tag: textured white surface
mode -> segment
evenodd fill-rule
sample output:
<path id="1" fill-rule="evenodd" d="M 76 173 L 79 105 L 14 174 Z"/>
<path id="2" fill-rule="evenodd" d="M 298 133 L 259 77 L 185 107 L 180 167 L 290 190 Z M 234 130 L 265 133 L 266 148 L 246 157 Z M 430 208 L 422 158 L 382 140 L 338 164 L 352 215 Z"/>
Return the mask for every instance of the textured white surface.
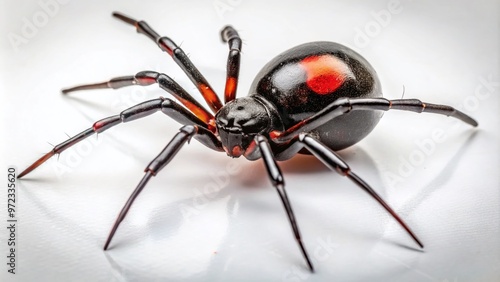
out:
<path id="1" fill-rule="evenodd" d="M 15 277 L 5 271 L 7 229 L 1 227 L 0 281 L 471 281 L 495 281 L 500 275 L 499 192 L 499 4 L 494 1 L 291 1 L 276 3 L 269 1 L 113 1 L 69 1 L 56 7 L 44 24 L 42 1 L 8 1 L 2 1 L 1 54 L 2 169 L 12 164 L 21 170 L 56 144 L 89 127 L 93 121 L 114 114 L 131 105 L 166 94 L 156 87 L 81 92 L 67 98 L 60 95 L 60 88 L 81 83 L 95 82 L 152 68 L 169 74 L 198 98 L 196 89 L 168 56 L 132 28 L 110 17 L 115 10 L 146 21 L 161 34 L 167 35 L 180 44 L 219 93 L 223 91 L 227 46 L 220 43 L 219 30 L 225 23 L 235 25 L 244 40 L 239 96 L 245 96 L 253 77 L 265 63 L 280 52 L 306 41 L 324 40 L 340 42 L 363 54 L 379 73 L 386 98 L 400 98 L 405 85 L 405 96 L 459 107 L 480 121 L 477 130 L 442 116 L 397 112 L 387 112 L 375 131 L 357 145 L 340 153 L 355 171 L 381 193 L 419 235 L 427 248 L 421 252 L 399 226 L 371 199 L 351 183 L 310 157 L 300 157 L 282 163 L 288 191 L 307 247 L 318 271 L 311 276 L 295 243 L 281 203 L 268 182 L 262 163 L 228 158 L 193 142 L 145 188 L 116 234 L 109 251 L 103 253 L 102 246 L 118 212 L 143 174 L 142 170 L 176 132 L 179 126 L 161 114 L 118 126 L 46 163 L 18 184 L 18 263 Z M 5 226 L 5 189 L 1 190 L 0 216 Z M 26 30 L 26 21 L 39 24 L 34 30 Z"/>

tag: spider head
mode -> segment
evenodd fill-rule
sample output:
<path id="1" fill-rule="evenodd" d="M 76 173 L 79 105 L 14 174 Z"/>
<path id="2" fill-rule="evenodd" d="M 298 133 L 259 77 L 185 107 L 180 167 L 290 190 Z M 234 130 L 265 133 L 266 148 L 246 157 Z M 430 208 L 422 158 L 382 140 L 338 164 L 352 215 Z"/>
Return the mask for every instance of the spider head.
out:
<path id="1" fill-rule="evenodd" d="M 228 103 L 222 108 L 218 112 L 215 116 L 217 129 L 224 149 L 229 156 L 238 158 L 245 153 L 255 136 L 259 133 L 265 132 L 269 130 L 271 123 L 270 117 L 268 111 L 264 105 L 252 97 L 243 97 L 234 100 Z"/>

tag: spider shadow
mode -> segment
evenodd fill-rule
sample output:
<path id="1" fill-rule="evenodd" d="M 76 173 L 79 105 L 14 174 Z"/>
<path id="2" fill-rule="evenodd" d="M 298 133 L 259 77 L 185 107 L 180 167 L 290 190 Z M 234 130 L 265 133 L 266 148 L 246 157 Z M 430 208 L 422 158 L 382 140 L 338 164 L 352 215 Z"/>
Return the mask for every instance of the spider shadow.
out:
<path id="1" fill-rule="evenodd" d="M 104 113 L 108 113 L 110 112 L 110 108 L 105 106 L 104 105 L 100 103 L 94 102 L 96 100 L 92 100 L 84 99 L 80 97 L 73 95 L 69 94 L 64 96 L 65 101 L 67 101 L 70 106 L 78 112 L 84 117 L 91 122 L 96 120 L 93 120 L 92 116 L 91 118 L 88 114 L 84 109 L 86 107 L 93 110 L 97 110 Z"/>
<path id="2" fill-rule="evenodd" d="M 19 190 L 24 194 L 19 198 L 22 198 L 24 202 L 26 198 L 30 202 L 29 206 L 35 206 L 39 212 L 37 214 L 37 219 L 41 217 L 47 219 L 47 222 L 57 222 L 57 226 L 67 226 L 66 231 L 74 235 L 73 237 L 83 236 L 86 238 L 95 238 L 95 235 L 84 228 L 83 229 L 81 225 L 60 213 L 55 212 L 49 208 L 50 206 L 43 204 L 47 202 L 38 196 L 44 194 L 40 192 L 40 188 L 32 186 L 36 183 L 49 183 L 53 180 L 43 178 L 39 179 L 31 179 L 27 178 L 19 181 L 21 185 L 19 186 L 24 188 Z M 95 247 L 101 248 L 101 242 L 95 239 Z"/>
<path id="3" fill-rule="evenodd" d="M 147 223 L 149 233 L 164 237 L 172 237 L 176 235 L 186 220 L 181 211 L 182 207 L 192 203 L 192 198 L 166 203 L 156 208 L 152 213 L 150 218 Z M 273 189 L 262 161 L 255 161 L 257 162 L 244 163 L 242 169 L 242 173 L 234 176 L 229 185 L 217 192 L 207 195 L 208 203 L 220 200 L 233 194 L 235 187 L 250 188 L 258 187 L 264 189 Z M 303 155 L 298 155 L 294 159 L 279 164 L 283 167 L 283 173 L 301 174 L 328 173 L 332 173 L 332 177 L 336 177 L 340 176 L 330 170 L 320 161 L 313 156 Z M 110 249 L 122 247 L 131 244 L 138 244 L 143 238 L 139 231 L 127 235 L 114 242 Z M 239 204 L 239 208 L 244 210 L 247 205 L 253 205 L 253 201 L 249 201 L 246 205 L 246 201 L 239 201 L 237 197 L 231 197 L 227 205 L 228 212 L 224 215 L 230 217 L 237 201 Z M 233 229 L 229 228 L 224 240 L 225 245 L 231 245 L 239 242 L 237 236 L 231 235 Z M 110 259 L 114 255 L 111 253 L 106 255 L 111 265 L 117 272 L 123 273 L 122 263 L 112 259 Z M 222 270 L 223 263 L 219 263 L 216 261 L 224 258 L 217 257 L 209 261 L 212 266 L 208 268 L 214 271 L 214 268 Z M 362 150 L 356 150 L 357 154 L 356 158 L 361 158 L 365 162 L 371 160 Z M 295 255 L 289 257 L 290 263 L 294 264 L 301 263 Z M 352 159 L 353 153 L 342 153 L 347 161 Z M 286 254 L 290 251 L 287 247 L 279 252 Z M 279 200 L 276 199 L 275 203 L 279 205 Z M 185 186 L 191 186 L 188 182 Z M 211 162 L 216 161 L 212 159 Z M 322 189 L 329 189 L 325 187 Z"/>
<path id="4" fill-rule="evenodd" d="M 298 154 L 288 161 L 279 162 L 279 165 L 282 170 L 284 174 L 307 174 L 322 173 L 330 171 L 319 159 L 312 155 L 308 154 Z"/>
<path id="5" fill-rule="evenodd" d="M 308 178 L 315 179 L 315 175 L 331 174 L 328 184 L 309 185 L 307 189 L 315 190 L 319 193 L 331 188 L 332 182 L 339 185 L 352 187 L 356 186 L 352 181 L 336 172 L 329 169 L 321 160 L 310 154 L 298 154 L 288 160 L 278 162 L 278 165 L 281 169 L 286 183 L 287 175 L 299 176 L 303 178 Z M 354 146 L 336 152 L 350 167 L 354 171 L 358 174 L 373 187 L 376 187 L 377 192 L 384 197 L 386 190 L 382 184 L 382 178 L 380 173 L 372 173 L 377 167 L 373 159 L 362 147 L 354 145 Z M 248 172 L 241 175 L 239 181 L 242 186 L 251 188 L 260 187 L 266 187 L 271 185 L 267 171 L 266 172 L 262 159 L 249 163 Z M 290 189 L 294 189 L 294 184 L 291 182 L 285 185 Z M 369 175 L 369 177 L 363 177 L 363 175 Z"/>
<path id="6" fill-rule="evenodd" d="M 184 224 L 189 224 L 190 220 L 181 210 L 193 204 L 193 198 L 188 198 L 167 203 L 159 206 L 152 211 L 151 215 L 145 224 L 145 231 L 141 232 L 127 232 L 127 234 L 115 238 L 109 249 L 112 252 L 106 252 L 105 257 L 113 271 L 115 277 L 125 278 L 125 280 L 137 280 L 137 278 L 149 278 L 147 272 L 143 271 L 149 262 L 145 262 L 144 267 L 140 267 L 133 271 L 127 269 L 128 260 L 120 255 L 115 257 L 112 250 L 116 248 L 125 248 L 129 246 L 136 246 L 144 240 L 144 233 L 147 232 L 149 240 L 158 241 L 152 243 L 155 244 L 164 240 L 179 237 L 181 231 Z M 230 189 L 226 187 L 218 191 L 206 194 L 207 207 L 214 203 L 222 200 L 232 194 Z M 230 225 L 231 218 L 237 208 L 237 199 L 231 196 L 226 205 L 225 213 L 222 216 L 228 217 L 228 225 Z M 224 259 L 224 256 L 212 256 L 208 262 L 211 266 L 208 269 L 216 268 L 223 272 L 223 263 L 217 263 L 218 260 Z M 216 211 L 209 208 L 200 208 L 197 212 L 204 213 L 206 212 L 211 213 Z M 226 238 L 232 236 L 223 233 L 221 242 L 226 242 Z M 143 247 L 144 252 L 148 251 L 155 252 L 155 248 Z M 229 233 L 232 228 L 228 228 Z M 168 254 L 165 255 L 171 259 Z M 123 252 L 127 252 L 126 248 Z M 186 185 L 190 186 L 188 182 Z"/>
<path id="7" fill-rule="evenodd" d="M 446 186 L 444 184 L 449 180 L 456 170 L 462 157 L 478 134 L 477 130 L 469 134 L 467 138 L 452 157 L 449 159 L 439 173 L 436 173 L 436 176 L 423 186 L 424 188 L 420 190 L 417 194 L 405 202 L 401 204 L 397 210 L 397 213 L 404 219 L 409 219 L 411 215 L 415 210 L 435 193 Z M 395 246 L 405 248 L 412 251 L 421 252 L 425 252 L 425 249 L 416 248 L 396 241 L 382 238 L 382 240 Z M 389 218 L 380 222 L 386 226 L 391 224 L 395 224 L 391 218 Z"/>
<path id="8" fill-rule="evenodd" d="M 436 177 L 428 182 L 423 189 L 419 191 L 417 195 L 413 197 L 406 202 L 401 205 L 401 214 L 406 217 L 407 217 L 429 198 L 433 194 L 443 188 L 445 183 L 450 179 L 453 174 L 457 169 L 461 159 L 463 158 L 464 154 L 478 134 L 479 131 L 475 130 L 470 134 L 457 151 L 450 159 L 439 173 L 437 173 Z"/>

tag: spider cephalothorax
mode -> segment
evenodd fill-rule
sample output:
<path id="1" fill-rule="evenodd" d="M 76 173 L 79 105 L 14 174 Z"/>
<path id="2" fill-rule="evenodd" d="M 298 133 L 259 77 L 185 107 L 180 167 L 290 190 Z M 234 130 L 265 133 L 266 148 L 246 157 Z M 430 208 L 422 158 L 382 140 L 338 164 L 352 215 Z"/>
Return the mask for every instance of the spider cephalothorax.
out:
<path id="1" fill-rule="evenodd" d="M 264 104 L 252 97 L 242 97 L 234 100 L 228 103 L 222 108 L 218 112 L 215 117 L 217 129 L 222 145 L 228 156 L 235 157 L 239 157 L 244 154 L 248 147 L 252 142 L 257 134 L 263 134 L 268 133 L 271 129 L 271 116 Z"/>

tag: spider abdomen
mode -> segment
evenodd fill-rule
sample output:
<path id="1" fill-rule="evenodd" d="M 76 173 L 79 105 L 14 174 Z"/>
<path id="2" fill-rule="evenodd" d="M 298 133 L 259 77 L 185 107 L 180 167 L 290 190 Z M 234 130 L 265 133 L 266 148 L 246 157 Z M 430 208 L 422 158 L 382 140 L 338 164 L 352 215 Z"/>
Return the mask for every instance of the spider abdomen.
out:
<path id="1" fill-rule="evenodd" d="M 379 80 L 373 67 L 360 55 L 354 51 L 342 45 L 331 42 L 313 42 L 297 46 L 280 54 L 263 67 L 252 84 L 250 95 L 259 95 L 275 105 L 286 129 L 311 116 L 339 98 L 368 98 L 381 97 L 382 93 Z M 356 111 L 336 118 L 314 130 L 315 135 L 331 149 L 338 150 L 348 147 L 358 142 L 371 132 L 382 116 L 381 111 Z"/>

